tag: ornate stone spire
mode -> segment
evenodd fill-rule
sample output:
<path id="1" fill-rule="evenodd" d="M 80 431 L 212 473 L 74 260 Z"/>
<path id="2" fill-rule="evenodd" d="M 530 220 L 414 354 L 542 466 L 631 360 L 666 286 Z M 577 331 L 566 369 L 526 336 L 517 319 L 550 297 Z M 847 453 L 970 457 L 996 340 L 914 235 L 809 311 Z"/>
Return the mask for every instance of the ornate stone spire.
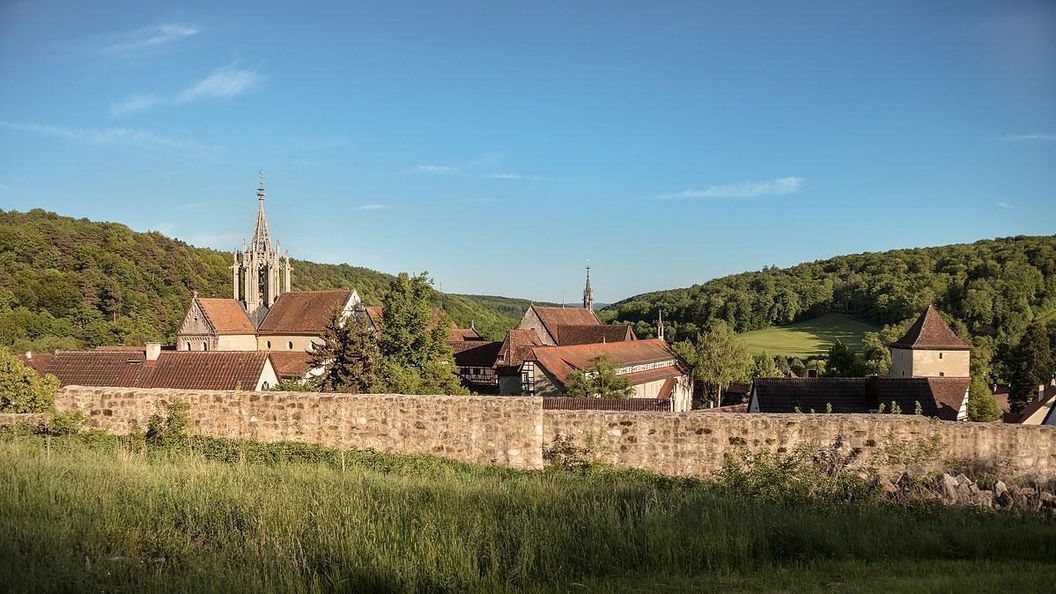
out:
<path id="1" fill-rule="evenodd" d="M 585 288 L 583 294 L 583 307 L 593 312 L 594 296 L 590 281 L 590 265 L 588 259 L 586 267 L 586 279 Z"/>
<path id="2" fill-rule="evenodd" d="M 258 210 L 255 228 L 251 244 L 251 250 L 260 253 L 268 253 L 272 250 L 270 234 L 265 213 L 264 205 L 265 195 L 264 172 L 260 170 L 259 184 L 257 192 L 258 202 Z"/>
<path id="3" fill-rule="evenodd" d="M 657 333 L 658 331 L 657 337 L 662 340 L 666 339 L 665 338 L 664 331 L 664 327 L 662 315 L 662 310 L 658 310 L 658 314 Z"/>

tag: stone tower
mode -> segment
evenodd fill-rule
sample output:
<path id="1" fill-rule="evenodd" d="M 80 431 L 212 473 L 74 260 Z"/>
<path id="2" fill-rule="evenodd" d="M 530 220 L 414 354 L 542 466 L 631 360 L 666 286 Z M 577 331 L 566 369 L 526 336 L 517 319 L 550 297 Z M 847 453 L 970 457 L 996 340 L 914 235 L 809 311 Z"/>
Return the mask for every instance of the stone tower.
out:
<path id="1" fill-rule="evenodd" d="M 902 338 L 889 345 L 892 361 L 890 376 L 895 377 L 950 377 L 965 378 L 970 377 L 970 355 L 971 347 L 956 336 L 934 306 L 929 306 L 927 310 L 917 319 Z"/>
<path id="2" fill-rule="evenodd" d="M 585 288 L 583 294 L 583 307 L 593 312 L 594 296 L 590 281 L 590 265 L 588 260 L 586 267 L 586 279 Z"/>
<path id="3" fill-rule="evenodd" d="M 278 242 L 272 242 L 264 208 L 265 192 L 263 172 L 261 171 L 257 193 L 258 209 L 254 232 L 248 246 L 244 239 L 242 250 L 233 253 L 232 274 L 233 297 L 240 302 L 253 321 L 257 326 L 281 293 L 290 291 L 291 269 L 289 254 L 281 256 Z"/>

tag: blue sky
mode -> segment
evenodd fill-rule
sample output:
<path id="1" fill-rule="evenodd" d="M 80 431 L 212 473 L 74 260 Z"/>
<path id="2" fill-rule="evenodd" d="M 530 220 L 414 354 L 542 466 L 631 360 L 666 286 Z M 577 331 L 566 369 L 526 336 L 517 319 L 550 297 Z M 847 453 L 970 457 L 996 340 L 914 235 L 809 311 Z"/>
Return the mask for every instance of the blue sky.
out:
<path id="1" fill-rule="evenodd" d="M 0 3 L 0 209 L 41 208 L 163 232 L 196 244 L 231 250 L 252 230 L 258 169 L 266 170 L 271 231 L 296 257 L 366 266 L 388 272 L 429 270 L 445 291 L 499 294 L 544 300 L 577 299 L 585 260 L 590 258 L 598 301 L 611 301 L 644 291 L 688 285 L 725 274 L 857 252 L 1056 232 L 1056 8 L 1053 2 L 586 2 L 320 3 L 155 3 L 7 2 Z"/>

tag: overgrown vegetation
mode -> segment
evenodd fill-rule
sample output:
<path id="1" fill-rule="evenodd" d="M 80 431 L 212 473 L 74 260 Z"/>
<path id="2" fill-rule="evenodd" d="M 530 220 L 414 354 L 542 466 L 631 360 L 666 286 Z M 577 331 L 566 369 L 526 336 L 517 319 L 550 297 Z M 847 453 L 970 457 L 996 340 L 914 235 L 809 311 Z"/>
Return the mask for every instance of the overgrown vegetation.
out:
<path id="1" fill-rule="evenodd" d="M 874 503 L 867 489 L 845 504 L 819 490 L 805 500 L 790 497 L 791 491 L 771 493 L 754 477 L 716 483 L 663 477 L 593 465 L 525 472 L 469 465 L 428 457 L 349 452 L 293 443 L 264 444 L 200 438 L 149 445 L 142 436 L 114 437 L 96 433 L 50 438 L 6 429 L 0 433 L 0 551 L 0 576 L 12 591 L 214 591 L 218 592 L 309 591 L 637 591 L 762 590 L 887 591 L 892 590 L 1041 591 L 1050 584 L 1056 547 L 1056 525 L 1051 517 L 934 506 L 898 506 Z M 812 459 L 808 464 L 826 477 L 841 467 L 842 453 L 834 464 Z M 770 476 L 789 476 L 780 466 Z"/>
<path id="2" fill-rule="evenodd" d="M 52 408 L 54 403 L 54 395 L 59 385 L 58 379 L 50 375 L 40 376 L 32 369 L 23 364 L 12 354 L 0 345 L 0 413 L 26 413 L 43 412 Z"/>
<path id="3" fill-rule="evenodd" d="M 619 399 L 628 398 L 634 394 L 634 388 L 626 377 L 617 374 L 617 368 L 609 362 L 608 357 L 604 355 L 593 360 L 595 367 L 594 371 L 586 372 L 576 369 L 569 373 L 566 383 L 564 395 L 574 397 L 592 397 L 612 399 Z"/>

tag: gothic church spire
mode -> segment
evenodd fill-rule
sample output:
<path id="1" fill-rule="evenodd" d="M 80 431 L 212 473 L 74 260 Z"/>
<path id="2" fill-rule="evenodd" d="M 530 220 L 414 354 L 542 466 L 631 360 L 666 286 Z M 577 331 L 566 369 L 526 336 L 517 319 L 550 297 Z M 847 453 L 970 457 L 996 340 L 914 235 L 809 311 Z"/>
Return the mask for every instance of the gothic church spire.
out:
<path id="1" fill-rule="evenodd" d="M 259 184 L 257 192 L 258 202 L 258 209 L 255 228 L 251 244 L 251 250 L 260 253 L 271 252 L 271 240 L 264 207 L 265 194 L 264 173 L 262 169 L 259 174 Z"/>
<path id="2" fill-rule="evenodd" d="M 590 265 L 588 259 L 586 267 L 586 279 L 585 288 L 583 294 L 583 307 L 593 312 L 594 296 L 593 290 L 590 283 Z"/>

